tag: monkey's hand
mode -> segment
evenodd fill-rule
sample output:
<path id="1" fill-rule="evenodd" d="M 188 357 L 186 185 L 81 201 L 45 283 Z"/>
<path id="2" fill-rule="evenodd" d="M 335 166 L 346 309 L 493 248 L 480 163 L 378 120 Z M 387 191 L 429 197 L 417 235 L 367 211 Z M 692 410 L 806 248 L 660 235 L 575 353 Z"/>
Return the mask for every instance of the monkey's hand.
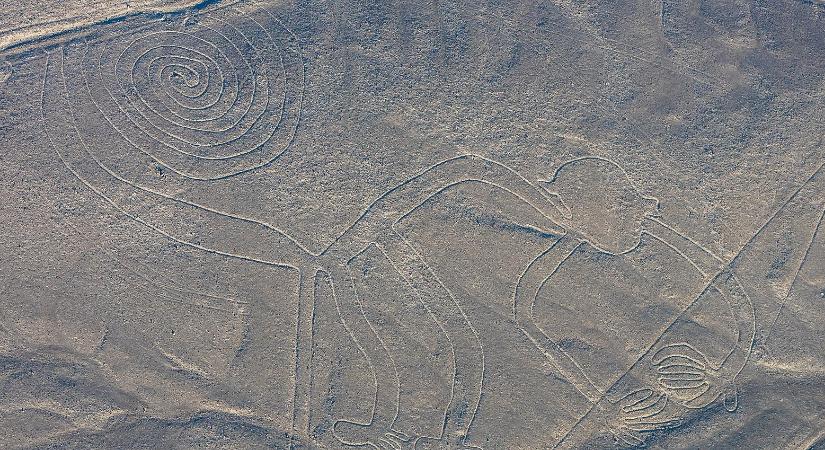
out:
<path id="1" fill-rule="evenodd" d="M 644 447 L 645 443 L 645 434 L 659 430 L 677 427 L 682 422 L 677 418 L 669 418 L 665 412 L 668 402 L 668 398 L 665 394 L 645 388 L 630 392 L 615 402 L 605 400 L 596 406 L 599 417 L 608 431 L 612 434 L 617 445 L 622 448 Z"/>
<path id="2" fill-rule="evenodd" d="M 700 351 L 688 343 L 677 343 L 664 346 L 652 355 L 652 364 L 656 368 L 658 376 L 657 380 L 662 389 L 687 408 L 697 409 L 702 408 L 714 402 L 720 397 L 724 397 L 724 407 L 731 412 L 737 409 L 738 397 L 735 382 L 736 373 L 724 364 L 719 367 L 713 367 L 706 356 Z"/>

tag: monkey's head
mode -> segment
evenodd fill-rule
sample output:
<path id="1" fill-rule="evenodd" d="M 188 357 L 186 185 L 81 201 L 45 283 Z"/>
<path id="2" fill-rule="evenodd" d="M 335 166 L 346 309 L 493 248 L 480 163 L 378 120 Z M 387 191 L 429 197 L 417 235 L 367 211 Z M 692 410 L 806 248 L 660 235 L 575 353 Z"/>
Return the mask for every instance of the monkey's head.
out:
<path id="1" fill-rule="evenodd" d="M 543 183 L 546 189 L 559 197 L 566 207 L 567 213 L 562 221 L 562 225 L 582 237 L 599 250 L 614 254 L 626 253 L 636 247 L 640 241 L 643 221 L 645 217 L 653 215 L 658 211 L 658 200 L 641 195 L 622 168 L 612 161 L 597 157 L 584 157 L 567 162 L 558 168 L 551 178 Z"/>

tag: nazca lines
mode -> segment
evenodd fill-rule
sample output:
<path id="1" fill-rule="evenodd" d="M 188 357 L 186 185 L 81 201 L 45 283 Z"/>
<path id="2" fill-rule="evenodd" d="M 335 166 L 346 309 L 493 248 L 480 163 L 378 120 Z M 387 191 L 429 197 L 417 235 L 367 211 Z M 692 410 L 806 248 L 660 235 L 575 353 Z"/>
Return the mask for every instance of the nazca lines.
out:
<path id="1" fill-rule="evenodd" d="M 504 165 L 471 154 L 440 162 L 382 195 L 363 211 L 360 217 L 320 253 L 314 253 L 271 224 L 223 211 L 186 199 L 181 194 L 215 180 L 228 178 L 270 163 L 289 145 L 295 134 L 303 91 L 303 65 L 296 39 L 277 19 L 262 11 L 244 15 L 233 9 L 198 17 L 194 30 L 157 30 L 171 25 L 149 21 L 107 39 L 70 44 L 47 55 L 41 104 L 44 129 L 60 160 L 78 180 L 119 212 L 179 244 L 226 257 L 293 270 L 299 273 L 293 433 L 308 434 L 310 377 L 315 282 L 317 278 L 330 283 L 340 318 L 371 368 L 375 383 L 372 415 L 366 424 L 344 419 L 336 422 L 336 436 L 346 444 L 400 447 L 418 442 L 392 430 L 399 408 L 399 376 L 389 352 L 365 316 L 348 264 L 369 246 L 377 246 L 395 266 L 449 340 L 453 350 L 453 387 L 444 411 L 442 433 L 432 438 L 462 447 L 478 406 L 484 373 L 483 350 L 477 334 L 454 297 L 435 276 L 419 254 L 392 226 L 441 191 L 462 183 L 479 182 L 498 187 L 532 206 L 554 231 L 558 208 L 544 192 Z M 267 59 L 282 61 L 277 82 L 270 78 L 271 70 L 259 75 L 250 61 L 250 72 L 224 77 L 218 88 L 215 61 L 227 62 L 249 52 L 260 52 L 262 48 L 277 50 L 278 59 L 264 53 L 254 60 L 266 68 Z M 270 94 L 283 87 L 280 116 L 271 111 Z M 265 94 L 256 94 L 258 85 L 266 86 Z M 241 152 L 230 150 L 246 144 Z"/>
<path id="2" fill-rule="evenodd" d="M 89 99 L 105 121 L 147 164 L 158 163 L 184 180 L 218 180 L 259 168 L 273 161 L 291 144 L 297 129 L 304 90 L 304 68 L 296 37 L 271 15 L 264 13 L 246 15 L 235 9 L 225 9 L 198 18 L 198 23 L 185 22 L 171 26 L 149 21 L 132 29 L 115 30 L 101 41 L 64 48 L 61 53 L 61 65 L 67 93 Z"/>
<path id="3" fill-rule="evenodd" d="M 678 426 L 683 419 L 667 406 L 675 399 L 683 408 L 698 409 L 706 407 L 723 394 L 733 394 L 733 403 L 726 397 L 726 405 L 730 411 L 736 408 L 734 382 L 749 358 L 753 342 L 755 321 L 751 301 L 739 288 L 736 279 L 722 268 L 723 264 L 710 253 L 701 256 L 699 247 L 691 249 L 687 238 L 657 219 L 649 219 L 644 233 L 671 248 L 693 266 L 707 285 L 673 320 L 659 336 L 654 336 L 646 350 L 606 391 L 599 388 L 582 367 L 533 318 L 533 309 L 541 289 L 551 280 L 558 270 L 584 243 L 564 236 L 549 249 L 534 259 L 520 278 L 514 296 L 514 313 L 519 327 L 553 365 L 592 405 L 585 415 L 563 436 L 557 448 L 582 448 L 592 434 L 605 424 L 622 447 L 644 446 L 646 433 Z M 708 290 L 713 290 L 725 298 L 735 322 L 736 340 L 723 360 L 718 364 L 711 363 L 704 353 L 689 343 L 668 340 L 668 331 Z"/>
<path id="4" fill-rule="evenodd" d="M 296 134 L 303 96 L 304 66 L 296 37 L 268 12 L 225 9 L 197 17 L 197 24 L 145 22 L 100 40 L 70 44 L 49 54 L 44 74 L 41 104 L 44 128 L 61 161 L 83 184 L 129 218 L 182 245 L 231 258 L 293 270 L 299 273 L 293 433 L 308 434 L 311 357 L 316 280 L 329 283 L 340 318 L 370 367 L 376 385 L 370 422 L 336 421 L 336 435 L 345 444 L 400 448 L 415 444 L 412 438 L 392 430 L 399 412 L 399 374 L 387 348 L 365 315 L 349 264 L 370 247 L 378 248 L 411 289 L 447 338 L 453 350 L 453 383 L 438 441 L 462 448 L 478 407 L 484 372 L 484 352 L 477 332 L 450 291 L 440 281 L 413 246 L 393 226 L 440 192 L 463 183 L 480 182 L 508 192 L 537 211 L 547 229 L 565 237 L 557 244 L 568 256 L 581 242 L 593 240 L 559 228 L 569 212 L 545 192 L 505 165 L 474 155 L 459 156 L 434 165 L 383 194 L 322 252 L 314 253 L 274 225 L 185 199 L 183 194 L 212 181 L 226 179 L 270 164 L 289 147 Z M 732 382 L 744 365 L 753 341 L 753 319 L 747 298 L 738 293 L 734 277 L 726 277 L 720 262 L 697 255 L 691 244 L 673 245 L 685 238 L 657 220 L 650 220 L 648 233 L 686 257 L 708 281 L 708 288 L 720 291 L 729 302 L 739 330 L 737 344 L 720 367 L 709 367 L 689 344 L 675 343 L 660 347 L 659 368 L 674 366 L 665 361 L 690 363 L 708 389 L 690 400 L 711 401 L 720 395 L 719 385 L 705 380 Z M 516 319 L 520 327 L 570 381 L 599 409 L 607 397 L 540 329 L 523 320 L 533 314 L 531 302 L 529 312 Z M 549 262 L 538 256 L 518 284 L 533 298 L 565 257 Z M 633 420 L 659 408 L 662 396 L 636 389 L 624 396 L 630 403 L 618 403 Z M 671 425 L 669 421 L 642 424 L 654 428 Z M 636 443 L 637 434 L 622 435 L 628 443 Z M 515 311 L 526 303 L 517 298 Z"/>
<path id="5" fill-rule="evenodd" d="M 646 350 L 624 374 L 604 391 L 599 389 L 576 362 L 532 320 L 532 310 L 538 291 L 581 244 L 564 238 L 534 260 L 521 277 L 514 296 L 514 309 L 519 326 L 554 365 L 591 403 L 591 407 L 556 445 L 560 448 L 581 448 L 593 433 L 593 427 L 602 428 L 606 425 L 622 446 L 643 446 L 647 433 L 680 425 L 681 412 L 667 405 L 674 402 L 682 408 L 703 408 L 723 396 L 725 409 L 732 410 L 737 406 L 736 380 L 749 360 L 755 347 L 764 345 L 795 288 L 815 242 L 821 242 L 822 222 L 825 211 L 825 164 L 819 164 L 815 171 L 779 206 L 727 262 L 721 260 L 695 242 L 689 240 L 654 217 L 646 223 L 645 233 L 673 248 L 691 263 L 700 275 L 705 287 L 661 333 L 655 336 Z M 675 323 L 710 289 L 721 295 L 729 306 L 736 330 L 736 339 L 731 349 L 718 364 L 713 364 L 699 349 L 687 342 L 673 341 L 669 333 Z M 784 248 L 780 236 L 802 244 Z M 777 259 L 785 261 L 779 268 L 775 264 Z"/>
<path id="6" fill-rule="evenodd" d="M 701 245 L 661 221 L 655 214 L 635 212 L 631 203 L 621 200 L 625 212 L 621 215 L 636 219 L 637 228 L 626 228 L 635 239 L 621 243 L 605 240 L 601 242 L 572 229 L 531 262 L 519 278 L 513 297 L 513 313 L 518 327 L 566 380 L 570 382 L 591 404 L 590 408 L 562 438 L 556 447 L 569 448 L 587 447 L 596 427 L 597 431 L 606 426 L 620 445 L 630 447 L 644 445 L 646 433 L 677 426 L 682 422 L 681 410 L 668 405 L 674 403 L 689 409 L 703 408 L 724 395 L 728 410 L 736 409 L 736 392 L 734 382 L 748 361 L 754 341 L 756 323 L 753 304 L 728 266 Z M 660 335 L 651 337 L 644 350 L 630 367 L 622 367 L 622 375 L 604 391 L 591 379 L 586 370 L 535 320 L 533 310 L 542 287 L 555 280 L 554 276 L 565 262 L 573 257 L 586 243 L 594 247 L 597 252 L 615 256 L 629 253 L 639 246 L 641 234 L 646 234 L 668 247 L 692 266 L 704 288 L 667 324 Z M 734 322 L 736 339 L 726 356 L 717 364 L 712 363 L 701 350 L 687 342 L 676 341 L 668 334 L 676 322 L 709 291 L 714 291 L 725 300 Z M 614 176 L 600 181 L 612 186 L 624 186 L 624 193 L 613 194 L 619 199 L 636 198 L 636 203 L 653 200 L 657 206 L 659 200 L 641 196 L 623 169 L 612 161 L 594 157 L 586 157 L 605 167 L 614 166 Z M 554 182 L 570 164 L 577 164 L 581 159 L 563 164 L 549 182 Z M 591 187 L 604 195 L 612 191 L 595 186 Z M 620 223 L 614 223 L 613 228 L 620 230 L 625 227 Z M 576 178 L 577 173 L 566 176 Z M 594 209 L 590 214 L 600 214 Z"/>

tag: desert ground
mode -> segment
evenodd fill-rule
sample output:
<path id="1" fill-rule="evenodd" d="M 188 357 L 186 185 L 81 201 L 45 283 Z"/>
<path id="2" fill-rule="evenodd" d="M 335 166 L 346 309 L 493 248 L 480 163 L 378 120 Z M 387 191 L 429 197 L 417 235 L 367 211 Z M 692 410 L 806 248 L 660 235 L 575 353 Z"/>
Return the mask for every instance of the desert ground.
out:
<path id="1" fill-rule="evenodd" d="M 0 416 L 0 449 L 619 449 L 825 449 L 825 53 L 825 3 L 818 0 L 413 1 L 409 0 L 25 0 L 0 4 Z"/>

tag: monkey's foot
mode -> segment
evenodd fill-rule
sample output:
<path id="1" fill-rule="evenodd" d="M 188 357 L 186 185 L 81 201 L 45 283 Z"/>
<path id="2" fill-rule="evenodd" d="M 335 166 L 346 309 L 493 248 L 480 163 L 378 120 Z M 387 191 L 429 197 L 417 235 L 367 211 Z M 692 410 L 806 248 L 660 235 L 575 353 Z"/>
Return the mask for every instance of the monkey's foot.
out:
<path id="1" fill-rule="evenodd" d="M 468 445 L 464 443 L 464 437 L 451 439 L 444 438 L 437 439 L 439 438 L 421 437 L 415 441 L 415 450 L 481 450 L 481 448 L 479 447 Z"/>
<path id="2" fill-rule="evenodd" d="M 338 440 L 347 445 L 356 446 L 372 446 L 382 450 L 413 450 L 413 440 L 408 436 L 404 434 L 393 430 L 388 427 L 381 426 L 374 422 L 370 424 L 365 424 L 357 423 L 345 420 L 340 420 L 334 423 L 333 431 Z"/>

